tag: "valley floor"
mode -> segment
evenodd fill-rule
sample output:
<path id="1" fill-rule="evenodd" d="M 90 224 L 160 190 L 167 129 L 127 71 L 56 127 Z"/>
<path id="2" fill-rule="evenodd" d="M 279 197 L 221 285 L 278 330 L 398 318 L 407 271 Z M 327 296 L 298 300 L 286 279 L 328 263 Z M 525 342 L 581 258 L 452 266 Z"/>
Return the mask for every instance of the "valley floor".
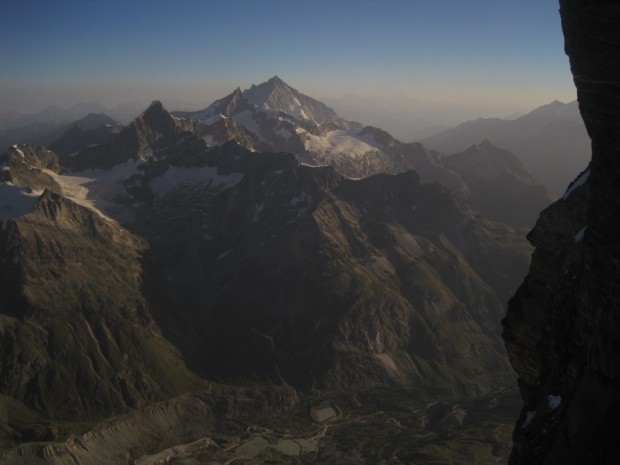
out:
<path id="1" fill-rule="evenodd" d="M 506 463 L 511 447 L 511 434 L 521 403 L 517 388 L 502 389 L 478 397 L 431 402 L 416 392 L 383 387 L 368 391 L 343 391 L 322 397 L 299 397 L 293 390 L 284 388 L 261 388 L 249 389 L 219 388 L 187 394 L 98 424 L 91 431 L 58 443 L 30 443 L 0 452 L 0 462 L 4 465 L 50 464 L 57 465 L 127 465 L 268 464 L 474 464 Z"/>

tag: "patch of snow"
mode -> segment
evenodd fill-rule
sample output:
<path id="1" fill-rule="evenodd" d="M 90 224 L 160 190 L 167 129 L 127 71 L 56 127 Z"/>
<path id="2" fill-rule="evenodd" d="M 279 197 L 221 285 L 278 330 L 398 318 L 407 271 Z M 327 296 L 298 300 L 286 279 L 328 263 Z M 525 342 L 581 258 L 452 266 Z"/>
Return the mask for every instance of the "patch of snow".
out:
<path id="1" fill-rule="evenodd" d="M 219 260 L 223 258 L 231 253 L 233 249 L 230 249 L 220 254 L 217 258 L 217 260 Z"/>
<path id="2" fill-rule="evenodd" d="M 548 398 L 548 407 L 552 410 L 554 410 L 558 408 L 561 403 L 561 396 L 557 395 L 549 395 Z"/>
<path id="3" fill-rule="evenodd" d="M 310 164 L 302 162 L 299 162 L 300 165 L 305 167 L 312 168 L 322 168 L 330 166 L 331 165 L 323 164 L 322 165 L 316 164 Z"/>
<path id="4" fill-rule="evenodd" d="M 253 113 L 249 110 L 245 110 L 242 112 L 238 113 L 233 116 L 233 118 L 242 124 L 251 132 L 255 134 L 260 136 L 261 134 L 260 128 L 254 117 Z"/>
<path id="5" fill-rule="evenodd" d="M 216 167 L 194 167 L 190 168 L 175 166 L 169 166 L 165 173 L 151 179 L 150 184 L 151 190 L 157 197 L 162 198 L 173 190 L 182 187 L 193 186 L 208 187 L 218 190 L 222 190 L 236 185 L 243 177 L 243 173 L 233 173 L 226 175 L 219 175 Z"/>
<path id="6" fill-rule="evenodd" d="M 357 138 L 354 131 L 340 130 L 329 131 L 325 136 L 316 136 L 308 133 L 308 140 L 305 141 L 305 148 L 307 151 L 314 152 L 338 154 L 344 154 L 352 156 L 360 156 L 370 152 L 377 152 L 376 148 Z"/>
<path id="7" fill-rule="evenodd" d="M 25 188 L 15 186 L 10 182 L 0 183 L 0 220 L 3 220 L 20 217 L 32 211 L 33 207 L 40 196 L 42 192 L 34 193 L 30 192 Z"/>
<path id="8" fill-rule="evenodd" d="M 203 139 L 208 146 L 214 146 L 215 144 L 213 135 L 205 135 L 203 138 Z"/>
<path id="9" fill-rule="evenodd" d="M 292 134 L 288 129 L 284 128 L 278 128 L 276 131 L 276 135 L 281 137 L 288 141 L 288 140 L 292 135 Z"/>
<path id="10" fill-rule="evenodd" d="M 16 145 L 12 145 L 13 148 L 21 158 L 25 158 L 25 156 L 22 150 L 17 147 L 19 146 Z"/>
<path id="11" fill-rule="evenodd" d="M 522 426 L 522 428 L 526 428 L 530 425 L 536 414 L 536 411 L 534 410 L 532 411 L 530 411 L 526 412 L 526 417 L 524 422 Z"/>
<path id="12" fill-rule="evenodd" d="M 586 227 L 583 227 L 573 238 L 574 242 L 576 243 L 580 242 L 583 238 L 585 233 Z"/>
<path id="13" fill-rule="evenodd" d="M 293 97 L 293 103 L 298 106 L 301 106 L 301 104 L 299 100 L 295 97 Z"/>
<path id="14" fill-rule="evenodd" d="M 227 117 L 221 114 L 217 114 L 208 118 L 205 120 L 200 120 L 207 125 L 210 125 L 220 120 L 220 119 L 224 119 Z"/>
<path id="15" fill-rule="evenodd" d="M 43 170 L 55 179 L 60 185 L 65 196 L 77 203 L 93 210 L 103 217 L 116 216 L 113 212 L 121 208 L 121 204 L 130 199 L 122 183 L 133 175 L 139 173 L 137 166 L 143 162 L 140 160 L 132 160 L 117 165 L 108 170 L 96 169 L 91 169 L 80 172 L 74 172 L 61 175 L 49 170 Z"/>
<path id="16" fill-rule="evenodd" d="M 307 120 L 309 119 L 307 115 L 306 114 L 303 109 L 300 109 L 298 113 L 298 116 L 302 118 Z"/>
<path id="17" fill-rule="evenodd" d="M 588 168 L 581 176 L 575 180 L 573 184 L 564 194 L 562 198 L 563 200 L 567 200 L 571 193 L 576 189 L 582 186 L 586 183 L 588 179 L 590 174 L 590 170 Z"/>
<path id="18" fill-rule="evenodd" d="M 262 109 L 261 108 L 260 113 L 265 115 L 267 118 L 271 119 L 275 119 L 279 117 L 280 113 L 279 111 L 270 109 Z"/>
<path id="19" fill-rule="evenodd" d="M 304 129 L 300 127 L 296 127 L 295 130 L 295 132 L 299 134 L 301 133 L 305 133 L 308 132 Z"/>

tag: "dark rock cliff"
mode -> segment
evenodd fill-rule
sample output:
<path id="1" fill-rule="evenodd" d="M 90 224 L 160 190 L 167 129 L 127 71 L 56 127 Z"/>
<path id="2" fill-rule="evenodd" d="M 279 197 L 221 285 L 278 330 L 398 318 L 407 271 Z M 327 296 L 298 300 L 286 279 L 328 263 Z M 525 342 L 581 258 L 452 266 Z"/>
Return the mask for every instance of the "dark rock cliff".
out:
<path id="1" fill-rule="evenodd" d="M 511 361 L 518 374 L 524 407 L 515 429 L 511 464 L 598 464 L 617 463 L 616 441 L 620 434 L 620 246 L 618 239 L 620 230 L 620 106 L 620 5 L 612 1 L 560 0 L 566 52 L 569 56 L 582 115 L 592 142 L 592 161 L 589 169 L 577 178 L 564 197 L 545 211 L 528 237 L 536 247 L 528 277 L 510 303 L 504 326 L 504 337 Z"/>

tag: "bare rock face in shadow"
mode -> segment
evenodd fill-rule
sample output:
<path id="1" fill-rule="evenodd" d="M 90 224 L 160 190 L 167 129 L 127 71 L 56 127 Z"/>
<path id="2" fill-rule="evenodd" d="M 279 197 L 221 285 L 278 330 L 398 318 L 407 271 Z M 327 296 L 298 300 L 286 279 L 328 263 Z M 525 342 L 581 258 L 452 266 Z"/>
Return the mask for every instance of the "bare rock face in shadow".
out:
<path id="1" fill-rule="evenodd" d="M 616 2 L 572 0 L 560 0 L 566 52 L 569 56 L 582 115 L 592 142 L 592 163 L 567 190 L 562 199 L 544 211 L 529 238 L 536 248 L 528 277 L 510 303 L 508 314 L 504 322 L 504 339 L 513 365 L 519 376 L 519 383 L 525 404 L 515 430 L 511 464 L 611 464 L 617 461 L 616 441 L 620 434 L 620 319 L 617 314 L 620 297 L 620 79 L 620 29 L 620 6 Z"/>

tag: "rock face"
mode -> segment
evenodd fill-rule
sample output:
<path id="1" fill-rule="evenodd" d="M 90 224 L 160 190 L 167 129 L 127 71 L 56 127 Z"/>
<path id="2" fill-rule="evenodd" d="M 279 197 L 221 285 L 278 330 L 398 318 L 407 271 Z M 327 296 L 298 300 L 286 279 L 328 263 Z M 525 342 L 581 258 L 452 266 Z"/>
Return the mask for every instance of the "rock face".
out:
<path id="1" fill-rule="evenodd" d="M 136 407 L 143 403 L 181 393 L 199 385 L 198 378 L 186 368 L 176 349 L 162 337 L 143 294 L 141 252 L 146 245 L 113 222 L 102 218 L 94 212 L 50 191 L 44 191 L 31 212 L 21 217 L 0 222 L 0 401 L 4 412 L 2 420 L 3 439 L 31 440 L 51 435 L 50 425 L 26 428 L 22 422 L 31 410 L 44 417 L 71 420 L 98 419 Z"/>
<path id="2" fill-rule="evenodd" d="M 349 123 L 338 116 L 335 111 L 324 104 L 303 94 L 289 86 L 277 76 L 275 76 L 260 85 L 254 85 L 243 92 L 243 96 L 253 104 L 258 106 L 283 112 L 291 115 L 300 120 L 311 120 L 321 125 L 331 123 L 343 127 L 348 127 Z"/>
<path id="3" fill-rule="evenodd" d="M 74 170 L 81 170 L 97 168 L 108 169 L 115 165 L 142 156 L 149 156 L 152 148 L 158 141 L 175 133 L 185 130 L 190 130 L 194 127 L 191 122 L 177 118 L 173 118 L 163 107 L 160 101 L 155 101 L 131 123 L 120 131 L 109 143 L 84 147 L 76 154 L 61 157 L 61 165 Z"/>
<path id="4" fill-rule="evenodd" d="M 60 168 L 58 155 L 52 151 L 43 147 L 32 147 L 20 144 L 12 146 L 0 157 L 0 161 L 5 165 L 3 169 L 0 173 L 0 182 L 9 182 L 15 186 L 27 188 L 32 191 L 42 191 L 46 189 L 57 193 L 61 193 L 61 189 L 57 182 L 48 174 L 42 171 L 46 169 L 56 173 Z"/>
<path id="5" fill-rule="evenodd" d="M 529 238 L 536 247 L 528 277 L 510 303 L 504 326 L 504 337 L 511 361 L 519 376 L 519 383 L 525 404 L 515 430 L 511 464 L 609 464 L 617 462 L 617 439 L 620 434 L 620 319 L 618 315 L 620 296 L 620 195 L 620 67 L 620 34 L 617 26 L 620 19 L 620 5 L 604 1 L 560 0 L 566 52 L 569 56 L 581 111 L 592 142 L 592 161 L 588 170 L 581 174 L 558 202 L 545 211 Z"/>

